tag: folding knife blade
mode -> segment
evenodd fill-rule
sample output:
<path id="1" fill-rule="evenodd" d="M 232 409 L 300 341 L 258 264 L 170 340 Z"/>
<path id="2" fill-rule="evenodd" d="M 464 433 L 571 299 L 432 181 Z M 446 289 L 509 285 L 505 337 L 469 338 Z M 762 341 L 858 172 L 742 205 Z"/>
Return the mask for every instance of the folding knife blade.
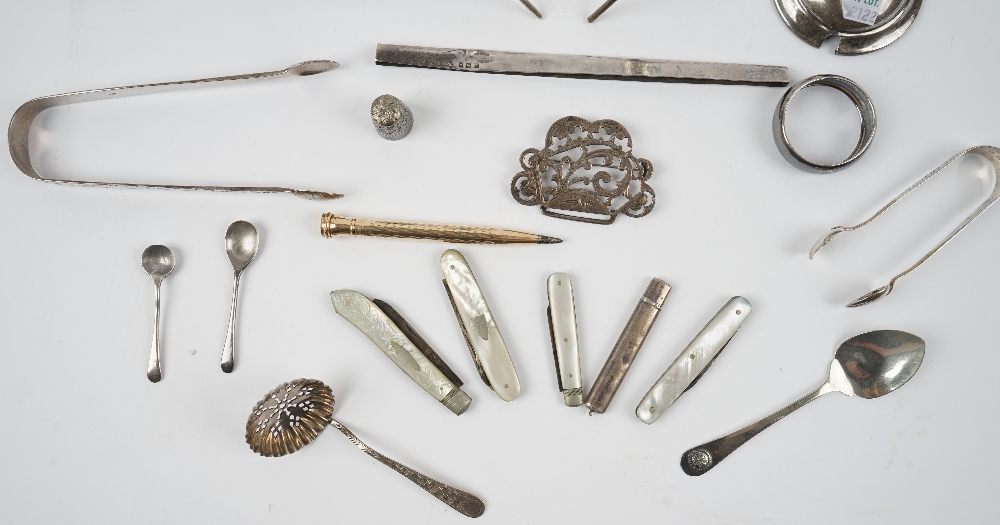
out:
<path id="1" fill-rule="evenodd" d="M 336 311 L 364 334 L 409 377 L 434 398 L 458 415 L 464 413 L 471 404 L 471 399 L 428 358 L 373 301 L 358 292 L 350 290 L 339 290 L 331 292 L 331 300 Z"/>

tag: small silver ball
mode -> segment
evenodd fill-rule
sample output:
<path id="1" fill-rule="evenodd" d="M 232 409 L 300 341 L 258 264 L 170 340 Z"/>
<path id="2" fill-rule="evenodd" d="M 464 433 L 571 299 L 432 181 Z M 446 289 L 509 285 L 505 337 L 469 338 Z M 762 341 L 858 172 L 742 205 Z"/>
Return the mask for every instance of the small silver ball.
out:
<path id="1" fill-rule="evenodd" d="M 376 98 L 373 102 L 371 108 L 371 117 L 377 132 L 385 139 L 394 141 L 406 137 L 411 131 L 413 124 L 413 115 L 411 111 L 404 103 L 394 96 L 386 94 Z"/>

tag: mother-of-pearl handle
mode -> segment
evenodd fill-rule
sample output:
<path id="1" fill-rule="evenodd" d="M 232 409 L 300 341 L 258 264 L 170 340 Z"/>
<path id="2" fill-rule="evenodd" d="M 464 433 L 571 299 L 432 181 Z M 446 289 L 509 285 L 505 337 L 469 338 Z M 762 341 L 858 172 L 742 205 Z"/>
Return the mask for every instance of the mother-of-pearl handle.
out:
<path id="1" fill-rule="evenodd" d="M 738 296 L 731 299 L 698 334 L 650 389 L 636 408 L 636 416 L 646 424 L 651 424 L 689 388 L 693 385 L 714 361 L 742 324 L 752 309 L 751 303 L 744 298 Z"/>

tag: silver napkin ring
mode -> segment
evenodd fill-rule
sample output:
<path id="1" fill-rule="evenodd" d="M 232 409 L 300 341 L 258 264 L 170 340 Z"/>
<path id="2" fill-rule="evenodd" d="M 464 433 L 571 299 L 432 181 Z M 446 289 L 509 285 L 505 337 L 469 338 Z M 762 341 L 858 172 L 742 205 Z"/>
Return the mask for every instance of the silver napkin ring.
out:
<path id="1" fill-rule="evenodd" d="M 838 75 L 824 74 L 808 78 L 792 86 L 784 95 L 776 108 L 772 123 L 773 136 L 779 151 L 789 163 L 805 171 L 822 174 L 836 172 L 851 166 L 865 154 L 875 135 L 877 119 L 874 106 L 868 94 L 857 84 L 851 80 Z M 793 98 L 799 91 L 816 85 L 834 88 L 846 95 L 855 104 L 861 119 L 861 134 L 855 149 L 847 159 L 834 164 L 821 164 L 807 160 L 797 152 L 789 142 L 785 128 L 785 121 L 787 110 Z"/>

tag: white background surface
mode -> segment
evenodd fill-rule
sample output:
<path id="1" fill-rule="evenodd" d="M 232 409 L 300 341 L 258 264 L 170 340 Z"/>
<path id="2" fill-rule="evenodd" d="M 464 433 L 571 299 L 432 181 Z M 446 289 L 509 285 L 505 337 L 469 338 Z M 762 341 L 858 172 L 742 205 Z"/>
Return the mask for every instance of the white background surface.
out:
<path id="1" fill-rule="evenodd" d="M 87 180 L 288 186 L 343 192 L 346 198 L 324 204 L 283 196 L 60 187 L 28 180 L 9 160 L 0 161 L 0 414 L 0 514 L 4 523 L 467 523 L 466 519 L 357 450 L 333 429 L 293 456 L 261 459 L 244 442 L 244 422 L 255 402 L 281 382 L 304 376 L 325 380 L 337 395 L 336 417 L 388 456 L 484 498 L 488 508 L 480 523 L 881 523 L 988 522 L 996 512 L 997 433 L 996 270 L 1000 210 L 991 209 L 880 302 L 854 310 L 842 306 L 910 265 L 984 198 L 993 182 L 978 160 L 966 160 L 875 225 L 839 239 L 810 262 L 809 246 L 832 225 L 856 223 L 954 153 L 977 144 L 998 144 L 996 2 L 926 2 L 913 27 L 890 47 L 863 57 L 835 57 L 832 42 L 815 50 L 786 30 L 771 2 L 700 2 L 625 0 L 592 25 L 584 19 L 600 2 L 536 0 L 546 18 L 537 20 L 515 0 L 126 2 L 7 0 L 0 10 L 0 114 L 8 115 L 30 98 L 75 90 L 266 71 L 316 57 L 337 60 L 341 69 L 322 75 L 168 93 L 49 110 L 33 128 L 34 160 L 42 174 Z M 866 88 L 878 108 L 878 134 L 867 156 L 846 172 L 819 177 L 795 170 L 780 157 L 770 137 L 770 117 L 784 89 L 512 77 L 374 66 L 377 42 L 419 45 L 787 65 L 793 82 L 821 72 L 843 74 Z M 541 146 L 548 125 L 564 115 L 617 119 L 630 129 L 637 154 L 653 161 L 657 208 L 647 217 L 597 226 L 550 219 L 511 200 L 508 187 L 522 149 Z M 479 381 L 440 283 L 440 242 L 320 238 L 318 218 L 325 211 L 364 217 L 507 227 L 562 237 L 559 246 L 461 247 L 484 289 L 520 373 L 523 395 L 504 404 Z M 874 402 L 830 394 L 755 438 L 707 475 L 690 479 L 677 466 L 681 452 L 760 418 L 820 384 L 838 343 L 856 334 L 881 328 L 911 331 L 927 340 L 927 356 L 917 376 L 900 391 Z M 651 276 L 675 286 L 641 353 L 606 415 L 564 407 L 556 386 L 545 316 L 545 277 L 562 270 L 574 276 L 586 388 L 596 375 Z M 346 287 L 393 303 L 456 369 L 475 404 L 458 419 L 420 390 L 329 305 L 328 292 Z M 632 410 L 646 390 L 708 319 L 734 294 L 753 301 L 753 314 L 708 374 L 652 427 L 637 421 Z M 242 218 L 257 225 L 262 248 L 242 280 L 236 371 L 228 376 L 218 369 L 229 311 L 232 271 L 222 245 L 227 224 Z M 796 116 L 814 148 L 830 156 L 856 139 L 851 105 L 838 95 L 816 88 Z M 161 384 L 144 378 L 152 321 L 152 283 L 138 265 L 142 249 L 158 242 L 174 249 L 179 266 L 163 285 Z M 369 103 L 383 92 L 397 95 L 412 108 L 417 122 L 410 137 L 395 143 L 378 138 L 368 118 Z"/>

